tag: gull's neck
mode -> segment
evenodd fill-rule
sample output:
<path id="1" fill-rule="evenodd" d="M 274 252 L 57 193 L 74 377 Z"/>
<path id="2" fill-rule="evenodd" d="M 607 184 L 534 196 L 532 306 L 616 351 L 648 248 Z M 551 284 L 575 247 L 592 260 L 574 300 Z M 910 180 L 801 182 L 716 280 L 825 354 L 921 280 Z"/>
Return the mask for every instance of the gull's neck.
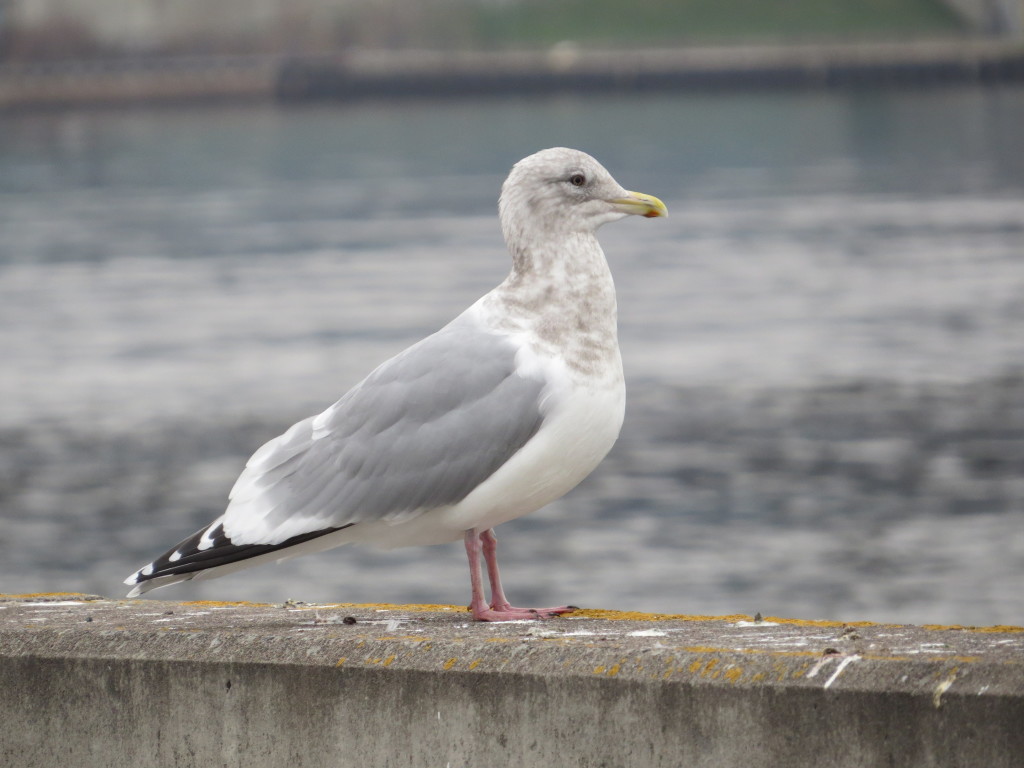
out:
<path id="1" fill-rule="evenodd" d="M 502 330 L 525 333 L 538 352 L 562 357 L 572 370 L 586 374 L 612 371 L 621 376 L 616 327 L 617 310 L 614 284 L 606 259 L 593 232 L 570 232 L 556 237 L 546 236 L 543 243 L 520 240 L 509 247 L 513 260 L 513 268 L 507 279 L 485 298 L 491 317 L 503 316 Z"/>

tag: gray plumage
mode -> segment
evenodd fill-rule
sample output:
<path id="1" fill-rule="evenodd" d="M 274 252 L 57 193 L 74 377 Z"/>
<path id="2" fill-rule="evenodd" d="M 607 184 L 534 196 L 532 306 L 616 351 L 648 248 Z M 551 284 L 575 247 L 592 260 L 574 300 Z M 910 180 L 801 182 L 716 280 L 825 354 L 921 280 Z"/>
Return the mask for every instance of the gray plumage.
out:
<path id="1" fill-rule="evenodd" d="M 543 421 L 538 399 L 544 382 L 516 374 L 515 348 L 506 340 L 475 327 L 471 319 L 462 317 L 385 363 L 321 415 L 304 420 L 257 451 L 232 492 L 231 505 L 251 503 L 258 492 L 257 509 L 264 510 L 261 543 L 278 543 L 294 535 L 297 519 L 309 530 L 377 520 L 396 523 L 428 509 L 457 503 L 502 465 L 534 435 Z M 234 543 L 256 543 L 253 537 L 234 535 Z"/>

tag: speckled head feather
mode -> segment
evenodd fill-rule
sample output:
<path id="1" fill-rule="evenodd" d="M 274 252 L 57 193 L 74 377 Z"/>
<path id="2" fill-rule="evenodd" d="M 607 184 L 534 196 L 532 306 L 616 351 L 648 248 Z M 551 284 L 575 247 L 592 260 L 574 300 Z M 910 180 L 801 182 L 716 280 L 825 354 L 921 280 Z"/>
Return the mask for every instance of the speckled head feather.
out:
<path id="1" fill-rule="evenodd" d="M 541 248 L 550 250 L 577 235 L 593 235 L 600 226 L 632 214 L 648 216 L 663 216 L 667 213 L 664 205 L 656 198 L 624 189 L 598 161 L 584 152 L 562 146 L 540 151 L 521 160 L 515 164 L 503 185 L 499 203 L 499 211 L 502 229 L 517 268 L 528 268 L 522 255 Z"/>
<path id="2" fill-rule="evenodd" d="M 598 161 L 586 153 L 572 149 L 560 147 L 540 151 L 516 163 L 502 187 L 499 209 L 503 232 L 508 243 L 524 243 L 524 239 L 546 241 L 553 236 L 582 232 L 593 232 L 603 224 L 624 217 L 626 213 L 616 209 L 611 200 L 624 198 L 629 194 Z"/>

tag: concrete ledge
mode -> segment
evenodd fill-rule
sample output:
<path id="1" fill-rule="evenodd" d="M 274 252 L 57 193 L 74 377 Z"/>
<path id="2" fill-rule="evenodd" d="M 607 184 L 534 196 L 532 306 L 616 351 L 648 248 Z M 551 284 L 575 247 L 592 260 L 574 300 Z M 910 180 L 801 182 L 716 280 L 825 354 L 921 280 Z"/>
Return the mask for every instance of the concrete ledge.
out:
<path id="1" fill-rule="evenodd" d="M 584 611 L 569 619 L 488 625 L 469 622 L 464 609 L 449 606 L 273 605 L 111 600 L 80 595 L 0 596 L 0 764 L 26 768 L 67 764 L 117 766 L 458 766 L 730 766 L 752 762 L 772 766 L 1017 766 L 1024 748 L 1024 628 L 948 628 L 721 617 L 687 617 Z"/>

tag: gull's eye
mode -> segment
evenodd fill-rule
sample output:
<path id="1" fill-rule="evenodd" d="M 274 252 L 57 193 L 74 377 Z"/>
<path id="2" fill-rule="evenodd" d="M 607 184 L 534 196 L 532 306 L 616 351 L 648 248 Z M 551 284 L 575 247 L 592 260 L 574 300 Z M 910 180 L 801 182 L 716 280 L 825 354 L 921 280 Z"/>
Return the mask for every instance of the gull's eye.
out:
<path id="1" fill-rule="evenodd" d="M 581 173 L 575 173 L 569 177 L 569 181 L 573 186 L 578 187 L 583 187 L 586 183 L 586 177 Z"/>

